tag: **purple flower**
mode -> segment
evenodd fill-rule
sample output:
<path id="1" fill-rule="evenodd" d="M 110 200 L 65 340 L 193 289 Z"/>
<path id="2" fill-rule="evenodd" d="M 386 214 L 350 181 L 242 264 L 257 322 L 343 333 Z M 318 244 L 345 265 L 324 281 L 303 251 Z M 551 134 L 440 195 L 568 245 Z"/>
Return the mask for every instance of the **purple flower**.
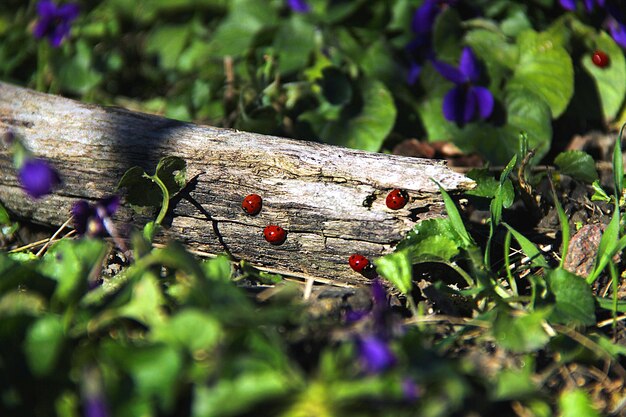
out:
<path id="1" fill-rule="evenodd" d="M 593 11 L 595 2 L 600 7 L 604 7 L 605 0 L 583 0 L 584 6 L 587 12 Z M 577 2 L 576 0 L 559 0 L 560 5 L 565 9 L 571 11 L 576 10 Z"/>
<path id="2" fill-rule="evenodd" d="M 387 342 L 376 336 L 372 335 L 368 335 L 357 338 L 359 356 L 361 363 L 366 372 L 372 374 L 380 373 L 392 367 L 395 363 L 396 359 Z"/>
<path id="3" fill-rule="evenodd" d="M 52 0 L 40 0 L 37 5 L 37 11 L 39 18 L 35 26 L 33 33 L 37 40 L 46 37 L 53 47 L 59 47 L 64 38 L 69 35 L 72 21 L 78 17 L 79 11 L 79 6 L 75 3 L 70 3 L 59 6 L 55 5 Z"/>
<path id="4" fill-rule="evenodd" d="M 310 11 L 310 7 L 306 0 L 287 0 L 287 4 L 290 9 L 294 12 L 301 13 L 306 13 Z"/>
<path id="5" fill-rule="evenodd" d="M 412 19 L 411 26 L 412 30 L 415 34 L 414 39 L 406 46 L 406 50 L 410 56 L 407 78 L 407 82 L 411 85 L 415 84 L 421 72 L 424 61 L 432 59 L 434 55 L 432 43 L 432 33 L 437 16 L 447 7 L 455 4 L 458 0 L 426 0 L 422 4 L 415 12 Z"/>
<path id="6" fill-rule="evenodd" d="M 93 205 L 84 200 L 80 200 L 73 205 L 71 212 L 73 217 L 74 227 L 76 231 L 79 235 L 86 235 L 94 237 L 102 237 L 111 232 L 112 227 L 110 218 L 118 208 L 120 204 L 120 198 L 117 196 L 111 196 L 101 200 Z"/>
<path id="7" fill-rule="evenodd" d="M 85 402 L 84 409 L 85 413 L 83 414 L 87 417 L 108 417 L 109 414 L 107 406 L 103 398 L 97 397 L 92 398 L 87 398 Z"/>
<path id="8" fill-rule="evenodd" d="M 480 70 L 478 62 L 470 48 L 468 46 L 462 50 L 459 67 L 455 67 L 440 61 L 433 61 L 433 65 L 442 76 L 456 85 L 445 95 L 443 103 L 443 113 L 446 119 L 454 122 L 461 126 L 473 120 L 477 116 L 481 119 L 485 119 L 491 115 L 494 105 L 494 99 L 492 94 L 487 88 L 473 85 L 478 81 L 480 74 Z"/>
<path id="9" fill-rule="evenodd" d="M 608 24 L 608 26 L 611 36 L 618 45 L 626 49 L 626 24 L 620 23 L 612 18 Z"/>
<path id="10" fill-rule="evenodd" d="M 421 389 L 411 378 L 407 377 L 402 380 L 402 390 L 404 399 L 409 402 L 413 402 L 417 400 L 421 395 Z"/>
<path id="11" fill-rule="evenodd" d="M 58 173 L 50 164 L 43 160 L 39 159 L 32 159 L 25 161 L 19 170 L 19 180 L 25 192 L 33 198 L 37 199 L 51 193 L 54 187 L 55 187 L 61 183 L 60 177 Z"/>

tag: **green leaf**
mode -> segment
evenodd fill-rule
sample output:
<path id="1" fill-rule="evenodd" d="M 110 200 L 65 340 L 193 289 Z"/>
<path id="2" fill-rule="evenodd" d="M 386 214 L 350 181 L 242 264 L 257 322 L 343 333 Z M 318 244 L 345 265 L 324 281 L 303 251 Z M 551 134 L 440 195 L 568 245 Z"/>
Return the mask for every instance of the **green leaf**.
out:
<path id="1" fill-rule="evenodd" d="M 478 169 L 474 168 L 467 173 L 466 176 L 472 179 L 476 182 L 476 187 L 470 190 L 466 191 L 466 194 L 481 197 L 485 197 L 490 198 L 494 197 L 500 185 L 499 181 L 492 176 L 487 168 Z"/>
<path id="2" fill-rule="evenodd" d="M 600 417 L 600 415 L 594 408 L 591 400 L 583 390 L 576 389 L 571 391 L 567 391 L 562 394 L 559 399 L 560 417 Z"/>
<path id="3" fill-rule="evenodd" d="M 145 272 L 134 284 L 132 290 L 132 296 L 131 301 L 114 312 L 110 310 L 104 313 L 106 314 L 110 312 L 119 317 L 126 317 L 134 319 L 148 326 L 161 324 L 164 320 L 165 314 L 163 309 L 164 299 L 160 286 L 156 278 L 152 272 Z"/>
<path id="4" fill-rule="evenodd" d="M 450 196 L 441 185 L 437 183 L 439 190 L 442 195 L 448 218 L 452 227 L 460 238 L 463 248 L 467 248 L 474 244 L 473 240 L 470 236 L 465 227 L 465 224 L 454 202 Z"/>
<path id="5" fill-rule="evenodd" d="M 207 313 L 197 309 L 188 308 L 179 312 L 162 325 L 155 327 L 152 333 L 153 340 L 162 341 L 176 347 L 183 347 L 187 349 L 193 354 L 197 354 L 198 351 L 208 351 L 216 347 L 222 336 L 222 330 L 219 322 L 213 317 Z"/>
<path id="6" fill-rule="evenodd" d="M 620 218 L 620 212 L 617 203 L 614 208 L 614 212 L 610 222 L 606 227 L 602 235 L 598 248 L 598 252 L 593 271 L 587 278 L 587 282 L 593 283 L 598 276 L 606 266 L 611 259 L 615 254 L 617 249 L 622 245 L 622 241 L 626 236 L 619 238 Z"/>
<path id="7" fill-rule="evenodd" d="M 185 24 L 181 25 L 162 25 L 156 26 L 154 30 L 149 34 L 146 40 L 146 52 L 158 55 L 161 66 L 165 69 L 171 70 L 177 68 L 180 56 L 188 42 L 190 35 L 190 25 Z"/>
<path id="8" fill-rule="evenodd" d="M 618 138 L 615 143 L 612 158 L 613 171 L 614 183 L 614 188 L 616 196 L 617 202 L 621 199 L 623 195 L 624 183 L 624 168 L 622 148 L 623 140 L 623 135 L 626 124 L 621 127 Z"/>
<path id="9" fill-rule="evenodd" d="M 73 56 L 69 57 L 55 57 L 54 70 L 57 79 L 62 89 L 77 94 L 84 94 L 88 92 L 98 85 L 102 80 L 102 75 L 93 69 L 92 58 L 93 48 L 83 40 L 78 40 L 76 44 L 76 50 Z"/>
<path id="10" fill-rule="evenodd" d="M 605 120 L 609 121 L 614 119 L 619 111 L 626 95 L 626 61 L 622 50 L 606 32 L 601 31 L 599 35 L 594 38 L 596 48 L 606 53 L 610 59 L 610 65 L 604 68 L 600 68 L 593 64 L 590 53 L 584 54 L 581 58 L 581 63 L 583 67 L 593 79 L 597 89 Z"/>
<path id="11" fill-rule="evenodd" d="M 279 55 L 278 60 L 278 69 L 281 75 L 285 75 L 306 68 L 311 54 L 315 46 L 315 27 L 305 20 L 301 15 L 294 14 L 285 23 L 280 26 L 275 36 L 273 45 Z"/>
<path id="12" fill-rule="evenodd" d="M 409 254 L 407 250 L 400 250 L 382 257 L 374 260 L 378 273 L 393 284 L 400 292 L 406 295 L 411 291 L 412 285 L 412 266 Z"/>
<path id="13" fill-rule="evenodd" d="M 117 368 L 123 369 L 132 378 L 135 393 L 141 398 L 157 401 L 166 411 L 171 410 L 175 402 L 182 365 L 181 355 L 173 347 L 166 345 L 153 345 L 149 346 L 129 345 L 111 342 L 103 343 L 101 355 L 109 360 Z"/>
<path id="14" fill-rule="evenodd" d="M 555 298 L 555 307 L 551 319 L 565 324 L 582 325 L 592 325 L 596 322 L 595 313 L 595 302 L 594 295 L 588 283 L 582 278 L 561 268 L 549 271 L 546 275 L 546 280 L 551 292 Z"/>
<path id="15" fill-rule="evenodd" d="M 531 265 L 537 267 L 541 267 L 548 268 L 549 265 L 545 258 L 539 249 L 527 238 L 522 234 L 518 232 L 509 225 L 505 223 L 502 224 L 508 229 L 519 244 L 522 250 L 531 260 Z"/>
<path id="16" fill-rule="evenodd" d="M 502 81 L 507 79 L 514 69 L 517 61 L 519 52 L 517 47 L 507 42 L 507 37 L 502 33 L 491 30 L 481 29 L 475 29 L 468 32 L 465 36 L 465 40 L 472 48 L 477 57 L 481 59 L 485 64 L 490 81 L 489 89 L 493 91 L 497 91 L 501 89 Z"/>
<path id="17" fill-rule="evenodd" d="M 28 330 L 24 343 L 24 350 L 28 364 L 34 375 L 39 377 L 48 375 L 54 369 L 63 346 L 64 340 L 64 333 L 62 321 L 60 316 L 50 314 L 42 317 L 35 321 Z"/>
<path id="18" fill-rule="evenodd" d="M 391 94 L 381 82 L 368 79 L 363 79 L 356 83 L 362 102 L 362 106 L 355 115 L 346 114 L 340 120 L 328 122 L 319 130 L 319 136 L 328 143 L 370 151 L 378 151 L 387 135 L 391 130 L 395 122 L 396 110 Z"/>
<path id="19" fill-rule="evenodd" d="M 194 389 L 194 399 L 191 412 L 191 417 L 218 416 L 243 415 L 248 410 L 253 410 L 255 404 L 287 394 L 294 388 L 294 381 L 290 380 L 285 373 L 277 370 L 249 370 L 233 378 L 221 378 L 212 386 L 197 384 Z"/>
<path id="20" fill-rule="evenodd" d="M 132 205 L 144 207 L 159 207 L 162 202 L 162 197 L 160 188 L 152 181 L 142 168 L 138 166 L 134 166 L 126 171 L 119 182 L 117 188 L 127 188 L 127 193 L 126 200 Z"/>
<path id="21" fill-rule="evenodd" d="M 496 373 L 495 377 L 497 380 L 491 397 L 496 401 L 517 400 L 524 397 L 531 396 L 537 392 L 538 387 L 531 374 L 528 363 L 523 369 L 506 369 L 500 372 Z"/>
<path id="22" fill-rule="evenodd" d="M 274 25 L 276 18 L 276 14 L 274 8 L 266 6 L 267 4 L 253 0 L 235 0 L 230 2 L 230 12 L 227 18 L 223 20 L 211 37 L 209 44 L 209 48 L 213 56 L 240 56 L 246 53 L 253 43 L 257 34 L 266 26 Z"/>
<path id="23" fill-rule="evenodd" d="M 538 310 L 518 316 L 509 314 L 509 312 L 504 310 L 498 312 L 496 319 L 493 326 L 493 331 L 496 341 L 504 348 L 512 352 L 521 353 L 535 351 L 544 347 L 548 342 L 550 338 L 544 329 L 543 324 L 550 312 L 549 310 Z"/>
<path id="24" fill-rule="evenodd" d="M 186 183 L 186 162 L 181 158 L 173 156 L 168 156 L 161 159 L 158 163 L 156 169 L 156 176 L 158 176 L 165 185 L 169 192 L 171 198 L 176 193 L 182 189 Z"/>
<path id="25" fill-rule="evenodd" d="M 448 219 L 443 218 L 441 219 L 431 219 L 425 220 L 415 225 L 415 226 L 397 246 L 397 250 L 407 249 L 412 263 L 434 260 L 448 261 L 455 257 L 459 252 L 459 248 L 462 247 L 463 243 L 459 236 L 455 231 Z"/>
<path id="26" fill-rule="evenodd" d="M 562 174 L 568 175 L 576 179 L 590 183 L 592 183 L 598 179 L 598 175 L 595 167 L 595 163 L 591 155 L 585 152 L 577 150 L 563 151 L 556 157 L 554 162 L 559 168 Z"/>
<path id="27" fill-rule="evenodd" d="M 89 280 L 92 274 L 98 273 L 106 250 L 106 243 L 101 240 L 92 239 L 68 240 L 64 239 L 55 244 L 46 254 L 38 267 L 39 272 L 57 281 L 57 286 L 52 300 L 65 304 L 70 304 L 77 301 L 88 288 Z"/>
<path id="28" fill-rule="evenodd" d="M 521 33 L 517 40 L 520 50 L 518 63 L 512 78 L 509 82 L 509 88 L 530 90 L 546 101 L 552 111 L 552 117 L 556 118 L 564 111 L 573 95 L 574 87 L 574 76 L 573 65 L 569 54 L 548 32 L 540 33 L 530 30 Z"/>

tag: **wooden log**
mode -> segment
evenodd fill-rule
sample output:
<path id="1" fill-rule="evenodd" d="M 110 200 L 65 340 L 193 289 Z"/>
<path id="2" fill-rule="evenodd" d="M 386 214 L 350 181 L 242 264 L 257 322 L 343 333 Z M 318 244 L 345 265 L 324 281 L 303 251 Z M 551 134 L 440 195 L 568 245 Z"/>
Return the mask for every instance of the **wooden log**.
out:
<path id="1" fill-rule="evenodd" d="M 188 163 L 188 179 L 194 179 L 186 191 L 175 199 L 164 235 L 179 240 L 193 250 L 214 254 L 225 252 L 265 269 L 347 283 L 368 282 L 366 278 L 350 269 L 346 260 L 353 253 L 360 253 L 371 258 L 386 254 L 419 220 L 441 217 L 445 210 L 433 178 L 450 191 L 464 190 L 473 187 L 473 181 L 448 169 L 443 162 L 367 152 L 305 141 L 294 140 L 186 123 L 117 108 L 96 106 L 0 83 L 0 134 L 12 131 L 36 156 L 50 160 L 61 174 L 64 183 L 52 195 L 40 200 L 31 200 L 21 191 L 12 162 L 12 156 L 6 143 L 0 147 L 0 201 L 17 216 L 48 225 L 60 225 L 68 219 L 71 205 L 78 199 L 94 200 L 115 193 L 117 183 L 128 168 L 139 165 L 151 173 L 162 156 L 182 157 Z M 405 208 L 394 212 L 385 206 L 386 195 L 394 188 L 406 189 L 411 199 Z M 264 199 L 263 211 L 255 217 L 248 216 L 241 209 L 242 198 L 249 193 L 259 193 Z M 281 245 L 270 245 L 263 239 L 263 228 L 269 224 L 279 224 L 287 230 L 287 240 Z M 141 217 L 125 206 L 117 215 L 117 221 L 140 227 Z"/>

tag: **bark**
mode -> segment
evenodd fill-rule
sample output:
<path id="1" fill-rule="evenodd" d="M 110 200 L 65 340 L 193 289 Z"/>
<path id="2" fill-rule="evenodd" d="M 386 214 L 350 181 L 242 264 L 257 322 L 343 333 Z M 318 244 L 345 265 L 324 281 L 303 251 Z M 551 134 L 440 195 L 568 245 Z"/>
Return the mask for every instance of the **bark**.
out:
<path id="1" fill-rule="evenodd" d="M 0 148 L 0 201 L 16 216 L 56 227 L 69 219 L 71 205 L 78 199 L 94 200 L 115 193 L 117 184 L 126 170 L 137 165 L 152 173 L 159 159 L 165 156 L 179 156 L 187 162 L 189 184 L 173 201 L 161 239 L 175 238 L 193 250 L 214 254 L 228 252 L 236 259 L 246 260 L 259 267 L 298 276 L 348 283 L 368 282 L 366 278 L 350 269 L 346 260 L 354 252 L 372 258 L 388 253 L 418 221 L 443 216 L 444 207 L 433 178 L 450 191 L 469 189 L 473 182 L 437 161 L 373 153 L 333 146 L 186 123 L 118 108 L 96 106 L 0 83 L 0 134 L 11 132 L 37 156 L 51 161 L 61 174 L 64 184 L 42 200 L 31 200 L 20 190 L 9 147 L 5 142 Z M 405 208 L 393 212 L 385 206 L 385 196 L 394 188 L 406 189 L 411 199 Z M 241 209 L 242 198 L 249 193 L 259 193 L 264 199 L 263 211 L 255 217 L 248 216 Z M 277 246 L 268 244 L 263 237 L 263 228 L 269 224 L 282 225 L 288 232 L 286 242 Z M 147 220 L 125 205 L 116 216 L 117 222 L 138 228 Z"/>

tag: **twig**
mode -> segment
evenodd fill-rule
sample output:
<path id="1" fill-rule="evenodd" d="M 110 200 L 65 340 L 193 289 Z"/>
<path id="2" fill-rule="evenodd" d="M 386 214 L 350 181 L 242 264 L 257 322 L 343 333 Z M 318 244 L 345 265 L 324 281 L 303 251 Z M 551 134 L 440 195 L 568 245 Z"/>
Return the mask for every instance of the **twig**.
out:
<path id="1" fill-rule="evenodd" d="M 68 226 L 71 221 L 73 220 L 73 216 L 70 216 L 60 227 L 49 239 L 44 245 L 36 254 L 37 257 L 40 257 L 43 253 L 49 246 L 54 239 L 59 235 L 64 228 Z"/>

